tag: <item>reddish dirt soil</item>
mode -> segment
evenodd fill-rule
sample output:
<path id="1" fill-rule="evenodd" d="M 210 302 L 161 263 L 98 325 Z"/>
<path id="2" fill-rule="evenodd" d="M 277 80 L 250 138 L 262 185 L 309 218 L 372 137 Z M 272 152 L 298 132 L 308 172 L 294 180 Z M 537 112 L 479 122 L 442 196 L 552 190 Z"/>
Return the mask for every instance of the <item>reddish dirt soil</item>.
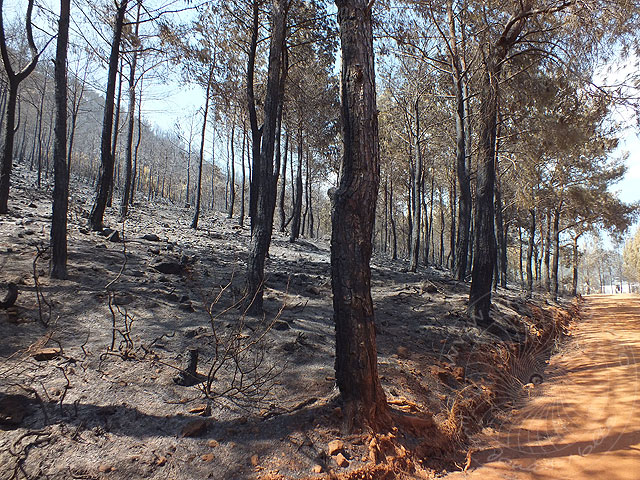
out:
<path id="1" fill-rule="evenodd" d="M 470 469 L 449 475 L 446 479 L 511 479 L 515 480 L 588 479 L 640 479 L 640 390 L 638 362 L 640 358 L 640 296 L 626 295 L 592 295 L 585 298 L 582 310 L 582 320 L 573 325 L 570 340 L 559 353 L 551 358 L 543 383 L 536 387 L 531 399 L 521 408 L 514 411 L 513 421 L 484 436 L 479 442 L 485 446 L 472 451 Z"/>

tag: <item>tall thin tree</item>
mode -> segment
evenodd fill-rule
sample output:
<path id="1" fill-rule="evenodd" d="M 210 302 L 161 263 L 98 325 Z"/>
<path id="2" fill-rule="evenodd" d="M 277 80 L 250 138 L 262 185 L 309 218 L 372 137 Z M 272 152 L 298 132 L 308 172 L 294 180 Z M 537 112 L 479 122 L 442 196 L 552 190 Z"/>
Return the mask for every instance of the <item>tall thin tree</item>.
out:
<path id="1" fill-rule="evenodd" d="M 121 0 L 120 5 L 117 4 L 111 49 L 109 59 L 107 82 L 101 139 L 101 162 L 98 192 L 89 219 L 89 223 L 92 230 L 99 231 L 103 228 L 104 215 L 113 181 L 114 171 L 114 158 L 111 143 L 112 139 L 116 80 L 118 72 L 118 62 L 124 21 L 128 0 Z"/>
<path id="2" fill-rule="evenodd" d="M 13 163 L 13 147 L 16 130 L 15 122 L 18 91 L 20 83 L 24 80 L 34 71 L 40 56 L 35 44 L 33 36 L 32 16 L 34 4 L 34 0 L 28 0 L 25 23 L 28 46 L 31 53 L 31 59 L 19 72 L 15 72 L 11 64 L 4 28 L 3 8 L 4 2 L 0 0 L 0 51 L 7 76 L 9 91 L 6 109 L 5 130 L 4 144 L 2 150 L 2 158 L 0 174 L 0 214 L 7 213 L 10 184 L 10 179 Z"/>
<path id="3" fill-rule="evenodd" d="M 70 16 L 70 0 L 60 0 L 60 15 L 58 25 L 58 32 L 55 63 L 55 116 L 54 139 L 54 180 L 53 203 L 51 235 L 51 276 L 55 278 L 67 278 L 67 223 L 69 180 L 67 160 L 67 57 Z"/>

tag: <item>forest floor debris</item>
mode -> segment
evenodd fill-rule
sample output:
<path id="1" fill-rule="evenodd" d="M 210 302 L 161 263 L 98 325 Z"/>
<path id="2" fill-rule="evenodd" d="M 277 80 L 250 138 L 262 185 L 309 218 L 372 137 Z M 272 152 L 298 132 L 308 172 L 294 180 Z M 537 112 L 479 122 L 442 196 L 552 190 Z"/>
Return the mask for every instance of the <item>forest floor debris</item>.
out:
<path id="1" fill-rule="evenodd" d="M 16 171 L 9 212 L 0 225 L 0 287 L 13 282 L 21 292 L 13 305 L 0 311 L 0 478 L 118 479 L 419 478 L 464 468 L 468 435 L 491 426 L 536 391 L 531 379 L 541 371 L 572 317 L 564 308 L 540 299 L 528 300 L 517 290 L 497 289 L 493 314 L 498 321 L 493 331 L 478 329 L 465 314 L 468 284 L 452 280 L 447 272 L 426 266 L 411 274 L 405 263 L 377 255 L 372 264 L 380 374 L 390 405 L 400 421 L 397 432 L 375 436 L 345 434 L 333 367 L 334 351 L 328 241 L 307 239 L 291 244 L 285 236 L 275 232 L 267 265 L 264 318 L 242 317 L 243 268 L 250 231 L 216 212 L 204 212 L 197 232 L 190 228 L 192 211 L 160 201 L 137 200 L 125 223 L 118 222 L 117 208 L 107 209 L 108 237 L 89 231 L 85 225 L 92 198 L 91 188 L 75 183 L 70 204 L 68 280 L 51 280 L 47 274 L 51 192 L 35 189 L 28 171 Z M 194 348 L 199 352 L 198 383 L 191 387 L 174 382 Z M 427 423 L 455 444 L 446 448 L 419 436 Z M 421 425 L 419 419 L 434 419 Z"/>

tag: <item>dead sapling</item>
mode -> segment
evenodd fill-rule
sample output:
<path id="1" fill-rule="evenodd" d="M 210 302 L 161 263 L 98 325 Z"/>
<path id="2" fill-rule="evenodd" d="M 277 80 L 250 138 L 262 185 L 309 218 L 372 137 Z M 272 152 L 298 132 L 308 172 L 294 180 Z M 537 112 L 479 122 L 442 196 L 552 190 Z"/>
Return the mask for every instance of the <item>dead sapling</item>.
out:
<path id="1" fill-rule="evenodd" d="M 126 307 L 122 307 L 115 302 L 116 295 L 115 292 L 109 292 L 108 305 L 112 318 L 111 345 L 103 355 L 114 355 L 119 356 L 124 360 L 129 360 L 135 358 L 134 342 L 131 337 L 132 325 L 134 321 L 134 317 L 128 311 Z"/>
<path id="2" fill-rule="evenodd" d="M 197 350 L 192 349 L 187 352 L 186 365 L 179 376 L 186 381 L 193 381 L 208 399 L 233 405 L 246 410 L 258 408 L 267 404 L 267 400 L 272 393 L 278 378 L 285 367 L 281 364 L 275 364 L 267 358 L 267 336 L 286 308 L 284 303 L 272 320 L 263 319 L 257 324 L 248 325 L 246 321 L 248 308 L 245 294 L 239 298 L 234 294 L 233 274 L 231 280 L 209 295 L 199 292 L 206 311 L 209 317 L 212 335 L 211 350 L 200 347 L 200 356 L 205 357 L 206 375 L 202 376 L 197 373 Z M 223 317 L 231 317 L 233 321 L 229 323 L 221 321 Z M 223 303 L 223 297 L 230 298 L 228 304 Z M 192 282 L 196 290 L 198 282 Z"/>

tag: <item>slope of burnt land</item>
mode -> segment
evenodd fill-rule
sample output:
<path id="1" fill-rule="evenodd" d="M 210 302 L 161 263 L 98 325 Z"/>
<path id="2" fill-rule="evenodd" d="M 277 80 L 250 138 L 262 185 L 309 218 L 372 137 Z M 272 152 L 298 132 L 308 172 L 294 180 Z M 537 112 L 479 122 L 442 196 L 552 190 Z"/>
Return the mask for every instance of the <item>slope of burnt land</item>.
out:
<path id="1" fill-rule="evenodd" d="M 470 434 L 508 420 L 510 411 L 533 394 L 544 375 L 545 362 L 565 330 L 571 314 L 541 299 L 526 300 L 519 291 L 498 289 L 494 300 L 495 327 L 486 331 L 475 326 L 465 315 L 469 284 L 453 281 L 447 272 L 425 267 L 411 274 L 403 262 L 376 257 L 372 266 L 380 374 L 390 405 L 401 417 L 397 430 L 385 436 L 347 435 L 342 432 L 342 413 L 333 370 L 334 351 L 328 241 L 305 239 L 293 244 L 276 232 L 268 258 L 264 319 L 242 316 L 244 264 L 249 238 L 248 228 L 215 212 L 205 212 L 198 231 L 189 228 L 192 211 L 167 203 L 140 200 L 124 223 L 118 221 L 116 208 L 108 210 L 107 223 L 112 231 L 94 233 L 85 226 L 93 192 L 86 185 L 73 185 L 69 229 L 69 279 L 56 281 L 47 277 L 50 193 L 33 187 L 30 173 L 17 168 L 9 213 L 0 222 L 0 283 L 16 282 L 20 295 L 12 307 L 0 310 L 0 423 L 0 478 L 110 478 L 114 479 L 147 478 L 377 478 L 427 476 L 449 469 L 463 468 Z M 195 376 L 178 375 L 197 350 L 198 361 Z"/>

